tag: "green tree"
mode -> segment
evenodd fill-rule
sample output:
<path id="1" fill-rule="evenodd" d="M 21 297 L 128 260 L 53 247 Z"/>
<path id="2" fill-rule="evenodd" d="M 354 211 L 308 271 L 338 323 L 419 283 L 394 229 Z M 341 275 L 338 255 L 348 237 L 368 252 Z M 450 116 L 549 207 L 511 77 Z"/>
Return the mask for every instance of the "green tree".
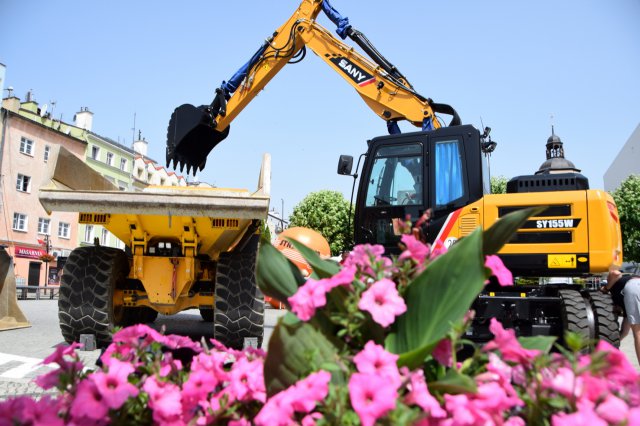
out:
<path id="1" fill-rule="evenodd" d="M 490 179 L 491 193 L 494 194 L 502 194 L 506 193 L 506 188 L 508 180 L 506 177 L 502 176 L 492 176 Z"/>
<path id="2" fill-rule="evenodd" d="M 625 179 L 620 185 L 612 194 L 617 206 L 622 230 L 623 248 L 624 261 L 640 262 L 640 175 L 632 175 Z"/>
<path id="3" fill-rule="evenodd" d="M 351 219 L 349 220 L 350 204 L 339 191 L 322 190 L 311 193 L 302 200 L 294 209 L 290 219 L 290 227 L 297 226 L 310 228 L 322 234 L 327 240 L 330 246 L 332 255 L 338 255 L 345 250 L 351 249 L 353 245 L 353 210 Z"/>

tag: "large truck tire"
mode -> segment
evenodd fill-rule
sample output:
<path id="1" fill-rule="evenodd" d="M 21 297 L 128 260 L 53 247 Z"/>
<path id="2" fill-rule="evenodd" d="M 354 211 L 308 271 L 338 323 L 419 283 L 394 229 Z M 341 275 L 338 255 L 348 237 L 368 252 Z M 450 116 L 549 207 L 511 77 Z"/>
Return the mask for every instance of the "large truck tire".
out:
<path id="1" fill-rule="evenodd" d="M 124 251 L 109 247 L 94 246 L 76 248 L 68 257 L 61 280 L 58 308 L 58 313 L 61 331 L 64 338 L 68 343 L 80 341 L 80 334 L 91 334 L 95 335 L 97 347 L 106 347 L 111 341 L 111 332 L 114 326 L 124 325 L 132 320 L 132 311 L 121 307 L 114 309 L 113 302 L 113 292 L 128 276 L 130 266 Z"/>
<path id="2" fill-rule="evenodd" d="M 598 291 L 592 291 L 588 293 L 590 298 L 591 306 L 595 314 L 596 324 L 596 330 L 598 339 L 605 341 L 617 348 L 620 346 L 620 333 L 618 321 L 616 314 L 613 311 L 613 302 L 609 294 L 604 294 Z"/>
<path id="3" fill-rule="evenodd" d="M 219 258 L 216 269 L 216 277 L 214 289 L 214 308 L 213 312 L 214 332 L 214 338 L 229 348 L 242 349 L 246 338 L 256 338 L 258 347 L 262 346 L 264 319 L 264 297 L 257 285 L 255 274 L 259 239 L 259 235 L 252 235 L 242 250 L 238 252 L 222 253 Z"/>
<path id="4" fill-rule="evenodd" d="M 589 313 L 591 309 L 579 291 L 575 290 L 560 290 L 559 294 L 562 300 L 562 306 L 561 310 L 562 314 L 563 333 L 569 331 L 582 335 L 584 339 L 589 340 L 596 338 L 590 326 Z M 589 345 L 583 349 L 583 352 L 589 352 Z"/>

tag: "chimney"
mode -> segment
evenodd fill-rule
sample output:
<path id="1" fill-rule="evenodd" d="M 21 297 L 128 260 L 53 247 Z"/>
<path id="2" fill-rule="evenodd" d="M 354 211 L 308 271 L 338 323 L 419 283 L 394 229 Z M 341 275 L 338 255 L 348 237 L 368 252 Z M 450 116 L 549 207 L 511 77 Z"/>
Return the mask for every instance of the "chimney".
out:
<path id="1" fill-rule="evenodd" d="M 135 152 L 143 156 L 147 156 L 148 148 L 148 144 L 144 137 L 143 139 L 141 136 L 141 132 L 139 130 L 138 140 L 134 141 L 132 147 L 134 151 Z"/>
<path id="2" fill-rule="evenodd" d="M 76 127 L 90 131 L 92 130 L 93 112 L 89 111 L 88 107 L 81 107 L 79 112 L 74 115 L 74 121 Z"/>

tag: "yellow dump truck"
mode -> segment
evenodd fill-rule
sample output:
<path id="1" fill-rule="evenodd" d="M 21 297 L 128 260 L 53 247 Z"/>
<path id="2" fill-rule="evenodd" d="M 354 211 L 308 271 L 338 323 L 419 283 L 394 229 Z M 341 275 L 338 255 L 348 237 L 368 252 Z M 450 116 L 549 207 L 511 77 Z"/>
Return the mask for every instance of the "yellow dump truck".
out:
<path id="1" fill-rule="evenodd" d="M 41 203 L 48 212 L 56 211 L 79 212 L 79 223 L 101 225 L 126 244 L 124 250 L 102 246 L 96 240 L 92 246 L 77 247 L 68 257 L 61 280 L 59 304 L 59 318 L 62 334 L 67 342 L 79 341 L 81 334 L 95 335 L 98 346 L 104 346 L 110 342 L 113 327 L 154 321 L 158 314 L 174 314 L 187 309 L 199 308 L 203 320 L 213 322 L 213 337 L 229 347 L 242 347 L 250 337 L 253 344 L 261 344 L 263 333 L 264 307 L 263 296 L 256 284 L 255 269 L 261 226 L 268 214 L 270 183 L 270 156 L 264 154 L 257 191 L 235 189 L 151 186 L 141 191 L 121 191 L 62 147 L 55 147 L 50 158 L 47 183 L 38 191 Z"/>

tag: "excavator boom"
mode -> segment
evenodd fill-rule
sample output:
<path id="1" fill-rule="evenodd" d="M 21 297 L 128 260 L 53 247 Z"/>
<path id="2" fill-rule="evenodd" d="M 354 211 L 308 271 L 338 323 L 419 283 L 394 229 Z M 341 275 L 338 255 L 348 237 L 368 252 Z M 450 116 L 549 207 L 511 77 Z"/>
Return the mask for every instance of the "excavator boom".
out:
<path id="1" fill-rule="evenodd" d="M 381 55 L 362 33 L 356 30 L 325 0 L 303 0 L 295 12 L 257 51 L 248 62 L 218 88 L 210 105 L 195 106 L 188 104 L 181 105 L 173 113 L 168 127 L 166 161 L 168 165 L 179 166 L 181 171 L 186 166 L 187 172 L 204 169 L 209 152 L 228 135 L 231 122 L 287 63 L 295 63 L 303 58 L 307 47 L 311 49 L 354 88 L 372 110 L 387 123 L 390 133 L 399 132 L 396 121 L 405 120 L 427 131 L 442 126 L 434 114 L 439 113 L 453 116 L 450 125 L 460 125 L 460 120 L 453 108 L 447 105 L 435 103 L 417 93 L 400 71 Z M 370 58 L 357 52 L 316 22 L 316 18 L 321 10 L 338 26 L 337 33 L 342 38 L 350 37 Z"/>

